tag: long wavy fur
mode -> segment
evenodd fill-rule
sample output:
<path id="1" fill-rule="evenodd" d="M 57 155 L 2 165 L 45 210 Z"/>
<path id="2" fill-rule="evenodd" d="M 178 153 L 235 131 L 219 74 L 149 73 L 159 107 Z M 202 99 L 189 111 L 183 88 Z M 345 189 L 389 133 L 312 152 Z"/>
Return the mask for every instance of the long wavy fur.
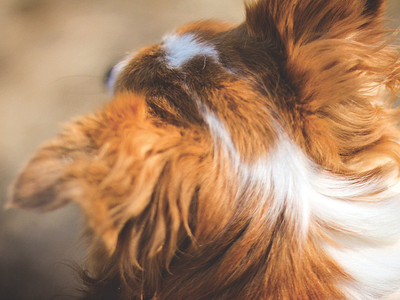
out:
<path id="1" fill-rule="evenodd" d="M 71 201 L 80 206 L 87 220 L 88 262 L 81 274 L 84 285 L 83 299 L 147 299 L 151 300 L 274 299 L 395 299 L 400 286 L 400 180 L 399 175 L 400 153 L 399 110 L 392 105 L 398 92 L 400 63 L 397 48 L 391 45 L 392 33 L 384 27 L 385 0 L 260 0 L 246 4 L 246 21 L 238 27 L 207 20 L 180 28 L 158 45 L 149 47 L 127 59 L 109 83 L 114 92 L 113 100 L 96 113 L 74 121 L 58 136 L 42 147 L 19 175 L 13 187 L 12 206 L 43 211 L 55 209 Z"/>

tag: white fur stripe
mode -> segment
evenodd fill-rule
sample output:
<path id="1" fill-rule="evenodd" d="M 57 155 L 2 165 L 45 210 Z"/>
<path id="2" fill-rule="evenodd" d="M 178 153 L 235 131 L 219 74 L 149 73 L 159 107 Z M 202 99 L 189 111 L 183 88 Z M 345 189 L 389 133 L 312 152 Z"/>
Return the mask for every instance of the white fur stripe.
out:
<path id="1" fill-rule="evenodd" d="M 211 58 L 217 61 L 219 57 L 218 52 L 214 47 L 214 46 L 205 42 L 201 42 L 197 40 L 194 34 L 187 33 L 182 35 L 174 34 L 166 36 L 163 40 L 164 44 L 164 49 L 166 52 L 166 60 L 169 67 L 173 69 L 177 69 L 194 57 L 199 55 L 204 57 L 204 59 Z"/>
<path id="2" fill-rule="evenodd" d="M 309 159 L 301 150 L 282 133 L 276 144 L 265 157 L 260 157 L 256 163 L 248 164 L 242 161 L 230 134 L 220 119 L 214 114 L 202 108 L 204 119 L 208 124 L 216 146 L 216 152 L 229 157 L 236 178 L 244 189 L 253 189 L 262 199 L 258 205 L 263 205 L 266 201 L 270 201 L 269 218 L 277 218 L 282 211 L 298 231 L 300 239 L 313 228 L 320 228 L 339 246 L 325 245 L 326 249 L 332 256 L 356 281 L 347 283 L 343 288 L 348 291 L 349 299 L 385 299 L 400 288 L 400 184 L 397 170 L 379 177 L 366 178 L 362 181 L 355 178 L 341 177 L 323 170 Z"/>
<path id="3" fill-rule="evenodd" d="M 308 231 L 310 217 L 309 198 L 313 196 L 314 191 L 310 189 L 308 181 L 310 170 L 307 165 L 308 161 L 298 148 L 293 145 L 288 139 L 282 139 L 277 148 L 273 149 L 266 157 L 259 158 L 255 163 L 248 164 L 242 161 L 229 132 L 215 114 L 211 112 L 203 106 L 201 111 L 205 120 L 209 127 L 214 139 L 216 147 L 215 153 L 222 152 L 230 157 L 231 166 L 239 181 L 240 189 L 237 194 L 243 194 L 244 191 L 250 189 L 261 194 L 262 201 L 256 204 L 261 206 L 265 205 L 266 201 L 274 200 L 270 204 L 269 217 L 275 221 L 283 211 L 287 217 L 292 220 L 301 240 L 305 238 Z"/>

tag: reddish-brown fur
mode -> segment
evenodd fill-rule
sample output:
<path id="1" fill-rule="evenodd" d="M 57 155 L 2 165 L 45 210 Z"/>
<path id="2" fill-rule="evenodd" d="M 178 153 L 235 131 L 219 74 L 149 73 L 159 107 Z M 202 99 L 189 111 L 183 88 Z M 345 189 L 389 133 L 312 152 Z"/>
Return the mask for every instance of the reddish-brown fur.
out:
<path id="1" fill-rule="evenodd" d="M 180 28 L 178 34 L 194 32 L 200 39 L 214 44 L 220 55 L 220 63 L 197 56 L 182 67 L 184 75 L 165 66 L 158 58 L 163 55 L 161 45 L 145 48 L 131 60 L 116 82 L 114 99 L 97 113 L 77 120 L 41 149 L 23 170 L 14 185 L 12 205 L 42 211 L 55 209 L 72 200 L 82 208 L 88 223 L 89 256 L 87 269 L 82 274 L 85 285 L 84 299 L 222 300 L 235 299 L 345 299 L 346 295 L 340 286 L 354 279 L 322 248 L 322 243 L 333 243 L 318 226 L 340 231 L 335 224 L 320 224 L 310 227 L 304 242 L 297 239 L 298 230 L 284 211 L 276 218 L 269 216 L 270 202 L 260 202 L 259 190 L 246 189 L 241 197 L 237 195 L 240 182 L 226 154 L 218 149 L 194 99 L 209 109 L 225 125 L 242 160 L 250 164 L 268 153 L 280 138 L 276 124 L 318 165 L 329 172 L 362 180 L 382 173 L 400 163 L 399 132 L 397 126 L 399 111 L 390 107 L 390 100 L 381 105 L 376 99 L 375 88 L 385 86 L 394 97 L 398 90 L 400 65 L 398 53 L 388 43 L 388 32 L 383 26 L 382 16 L 385 8 L 383 0 L 261 0 L 246 5 L 246 22 L 236 27 L 215 22 L 199 22 Z M 390 165 L 381 166 L 377 161 L 388 158 L 393 160 Z"/>

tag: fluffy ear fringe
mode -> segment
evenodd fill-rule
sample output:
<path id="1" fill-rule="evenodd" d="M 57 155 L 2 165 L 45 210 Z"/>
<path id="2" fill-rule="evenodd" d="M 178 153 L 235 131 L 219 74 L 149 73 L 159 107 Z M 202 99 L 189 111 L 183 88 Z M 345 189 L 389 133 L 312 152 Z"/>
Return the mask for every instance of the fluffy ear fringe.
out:
<path id="1" fill-rule="evenodd" d="M 308 0 L 303 1 L 285 0 L 279 1 L 261 0 L 246 5 L 246 23 L 249 33 L 259 38 L 277 42 L 287 57 L 287 64 L 284 75 L 291 84 L 295 94 L 294 98 L 297 104 L 306 104 L 303 110 L 313 113 L 326 105 L 330 105 L 349 98 L 365 98 L 382 86 L 386 87 L 396 95 L 400 81 L 399 77 L 400 65 L 397 49 L 393 46 L 389 46 L 390 38 L 390 32 L 382 26 L 382 18 L 387 2 L 383 0 L 343 0 L 339 1 L 321 0 L 314 1 Z"/>
<path id="2" fill-rule="evenodd" d="M 54 210 L 66 204 L 80 195 L 81 191 L 81 186 L 73 177 L 69 178 L 69 169 L 83 161 L 90 159 L 94 150 L 87 138 L 81 131 L 75 131 L 74 126 L 71 126 L 59 136 L 53 139 L 39 150 L 23 169 L 17 178 L 11 189 L 11 201 L 6 205 L 10 208 L 14 207 L 42 212 Z"/>
<path id="3" fill-rule="evenodd" d="M 250 33 L 258 38 L 277 41 L 287 57 L 287 67 L 284 75 L 291 82 L 296 93 L 296 101 L 302 103 L 315 102 L 305 109 L 313 112 L 326 103 L 341 100 L 360 92 L 366 94 L 383 85 L 396 92 L 399 87 L 399 78 L 398 74 L 400 70 L 399 56 L 394 47 L 389 46 L 389 31 L 382 26 L 382 18 L 387 2 L 383 0 L 345 0 L 339 1 L 321 0 L 313 1 L 309 0 L 301 1 L 285 0 L 281 1 L 261 0 L 246 5 L 246 24 Z M 323 103 L 315 103 L 316 99 Z"/>
<path id="4" fill-rule="evenodd" d="M 384 128 L 394 128 L 398 112 L 382 109 L 385 100 L 396 98 L 400 85 L 400 61 L 397 47 L 389 45 L 392 37 L 389 31 L 384 28 L 382 18 L 386 5 L 385 0 L 347 0 L 339 1 L 321 0 L 313 1 L 309 0 L 301 1 L 285 0 L 281 1 L 261 0 L 247 5 L 247 15 L 246 24 L 249 32 L 258 39 L 275 41 L 287 58 L 282 77 L 287 79 L 293 92 L 292 98 L 285 99 L 295 125 L 294 138 L 315 161 L 329 169 L 340 172 L 346 172 L 349 168 L 355 170 L 364 170 L 371 162 L 360 163 L 362 158 L 367 157 L 366 153 L 376 153 L 374 146 L 380 147 L 384 144 L 396 149 L 390 159 L 399 160 L 399 147 L 389 142 L 396 138 L 397 133 Z M 376 155 L 371 155 L 371 160 L 376 159 Z M 354 136 L 355 131 L 360 133 Z"/>
<path id="5" fill-rule="evenodd" d="M 272 0 L 261 0 L 246 3 L 246 24 L 249 31 L 252 35 L 261 38 L 268 38 L 272 34 L 278 33 L 281 39 L 286 46 L 286 50 L 290 55 L 293 45 L 304 44 L 322 37 L 344 37 L 361 29 L 366 29 L 379 27 L 382 22 L 382 16 L 386 7 L 386 0 L 307 0 L 303 1 L 287 0 L 278 1 Z"/>
<path id="6" fill-rule="evenodd" d="M 101 236 L 110 252 L 115 250 L 119 233 L 127 224 L 131 224 L 133 250 L 142 243 L 145 235 L 148 246 L 141 249 L 152 257 L 164 246 L 171 248 L 175 247 L 178 232 L 184 227 L 186 232 L 190 232 L 188 222 L 190 201 L 195 193 L 196 186 L 190 166 L 204 156 L 199 133 L 183 133 L 171 128 L 158 129 L 145 120 L 144 98 L 127 94 L 120 95 L 103 110 L 94 115 L 82 118 L 66 128 L 62 134 L 40 149 L 19 175 L 12 188 L 12 199 L 8 206 L 41 211 L 47 211 L 55 209 L 71 201 L 79 204 L 87 217 L 89 225 L 97 235 Z M 150 237 L 150 231 L 143 232 L 143 225 L 153 229 Z M 168 234 L 170 239 L 168 243 L 164 242 Z"/>

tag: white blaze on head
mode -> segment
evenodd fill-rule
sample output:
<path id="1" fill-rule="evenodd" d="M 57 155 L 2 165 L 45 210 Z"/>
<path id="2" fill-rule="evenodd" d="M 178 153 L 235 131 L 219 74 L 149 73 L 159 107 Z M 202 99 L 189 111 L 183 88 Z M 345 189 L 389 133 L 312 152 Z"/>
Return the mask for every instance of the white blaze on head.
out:
<path id="1" fill-rule="evenodd" d="M 182 34 L 183 35 L 175 34 L 169 35 L 164 38 L 164 49 L 166 52 L 166 57 L 167 64 L 170 68 L 175 69 L 180 68 L 183 64 L 187 62 L 191 59 L 196 56 L 202 56 L 206 59 L 211 58 L 218 62 L 218 52 L 213 45 L 197 40 L 195 35 L 190 33 Z"/>

